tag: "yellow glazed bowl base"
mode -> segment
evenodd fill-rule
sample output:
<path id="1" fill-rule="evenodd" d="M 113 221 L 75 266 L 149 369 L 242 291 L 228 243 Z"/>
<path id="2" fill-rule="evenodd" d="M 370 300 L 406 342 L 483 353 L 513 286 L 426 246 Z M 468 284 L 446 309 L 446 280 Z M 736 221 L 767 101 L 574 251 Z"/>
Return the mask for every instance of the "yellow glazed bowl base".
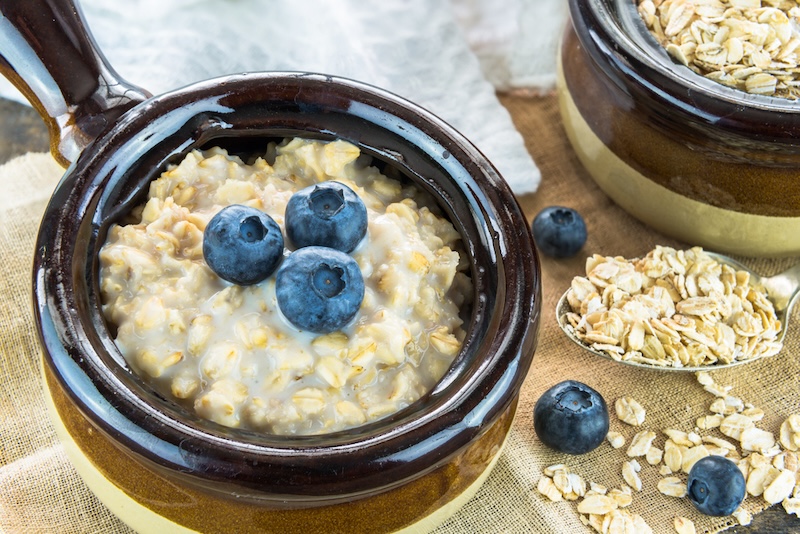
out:
<path id="1" fill-rule="evenodd" d="M 581 115 L 567 87 L 559 58 L 558 71 L 559 104 L 563 123 L 568 137 L 581 162 L 598 185 L 613 201 L 633 216 L 657 230 L 694 246 L 698 245 L 711 250 L 746 256 L 769 257 L 800 255 L 800 217 L 774 217 L 750 214 L 723 209 L 696 201 L 671 191 L 647 178 L 616 155 L 601 141 Z"/>
<path id="2" fill-rule="evenodd" d="M 89 488 L 108 509 L 131 528 L 140 533 L 167 532 L 178 534 L 198 532 L 162 516 L 136 501 L 102 474 L 71 436 L 60 416 L 45 378 L 43 377 L 45 400 L 51 421 L 71 463 Z M 475 495 L 488 477 L 503 452 L 507 439 L 507 435 L 485 469 L 461 494 L 422 519 L 396 532 L 400 534 L 422 534 L 430 531 L 453 515 Z"/>

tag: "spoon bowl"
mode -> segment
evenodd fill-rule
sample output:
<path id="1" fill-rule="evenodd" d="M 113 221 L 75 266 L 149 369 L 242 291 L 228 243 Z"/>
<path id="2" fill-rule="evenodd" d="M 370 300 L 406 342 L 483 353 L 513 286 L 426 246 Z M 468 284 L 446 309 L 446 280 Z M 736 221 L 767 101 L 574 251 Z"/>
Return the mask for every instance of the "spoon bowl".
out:
<path id="1" fill-rule="evenodd" d="M 800 293 L 800 263 L 781 273 L 768 277 L 762 276 L 739 262 L 727 256 L 721 254 L 705 251 L 706 254 L 721 264 L 725 264 L 739 271 L 748 272 L 750 285 L 762 289 L 772 303 L 778 320 L 781 327 L 774 342 L 782 343 L 786 335 L 788 319 Z M 669 365 L 666 361 L 663 366 L 654 365 L 635 361 L 612 358 L 608 353 L 596 349 L 586 343 L 577 336 L 575 330 L 568 320 L 567 315 L 571 310 L 568 297 L 571 287 L 559 299 L 556 306 L 556 316 L 559 326 L 572 341 L 582 348 L 598 356 L 615 361 L 640 368 L 685 372 L 707 371 L 732 367 L 762 359 L 755 358 L 736 360 L 731 362 L 700 366 L 680 366 Z"/>

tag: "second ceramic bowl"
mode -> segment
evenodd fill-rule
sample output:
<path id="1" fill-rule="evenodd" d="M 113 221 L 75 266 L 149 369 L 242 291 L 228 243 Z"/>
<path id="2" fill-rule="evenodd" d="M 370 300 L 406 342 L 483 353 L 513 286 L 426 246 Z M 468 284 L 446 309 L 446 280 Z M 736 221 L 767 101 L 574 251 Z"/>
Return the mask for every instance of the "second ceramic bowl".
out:
<path id="1" fill-rule="evenodd" d="M 631 214 L 655 228 L 688 243 L 723 252 L 752 256 L 784 256 L 800 254 L 800 104 L 780 98 L 749 94 L 708 80 L 673 61 L 648 32 L 632 0 L 569 0 L 571 23 L 567 28 L 560 51 L 559 94 L 562 118 L 570 140 L 586 169 L 605 193 Z"/>

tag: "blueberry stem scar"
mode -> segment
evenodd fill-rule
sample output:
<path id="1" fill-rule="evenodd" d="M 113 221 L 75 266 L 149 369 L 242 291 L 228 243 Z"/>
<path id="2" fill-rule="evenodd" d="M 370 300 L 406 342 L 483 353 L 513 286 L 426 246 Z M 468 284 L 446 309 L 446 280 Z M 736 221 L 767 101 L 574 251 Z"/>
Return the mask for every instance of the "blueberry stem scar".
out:
<path id="1" fill-rule="evenodd" d="M 331 266 L 323 263 L 316 268 L 313 275 L 313 287 L 316 292 L 322 296 L 328 298 L 332 298 L 339 294 L 344 288 L 346 284 L 343 278 L 344 273 L 343 269 Z"/>

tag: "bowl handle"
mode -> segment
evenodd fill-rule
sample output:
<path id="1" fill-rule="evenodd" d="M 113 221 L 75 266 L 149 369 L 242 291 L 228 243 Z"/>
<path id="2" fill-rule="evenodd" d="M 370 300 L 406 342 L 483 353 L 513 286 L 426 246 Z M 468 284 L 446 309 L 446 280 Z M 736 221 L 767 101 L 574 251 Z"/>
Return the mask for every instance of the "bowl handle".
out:
<path id="1" fill-rule="evenodd" d="M 111 128 L 119 116 L 150 96 L 148 92 L 122 80 L 106 61 L 86 27 L 80 10 L 72 0 L 0 0 L 0 73 L 10 80 L 37 110 L 47 124 L 50 134 L 51 154 L 65 167 L 102 133 Z"/>

